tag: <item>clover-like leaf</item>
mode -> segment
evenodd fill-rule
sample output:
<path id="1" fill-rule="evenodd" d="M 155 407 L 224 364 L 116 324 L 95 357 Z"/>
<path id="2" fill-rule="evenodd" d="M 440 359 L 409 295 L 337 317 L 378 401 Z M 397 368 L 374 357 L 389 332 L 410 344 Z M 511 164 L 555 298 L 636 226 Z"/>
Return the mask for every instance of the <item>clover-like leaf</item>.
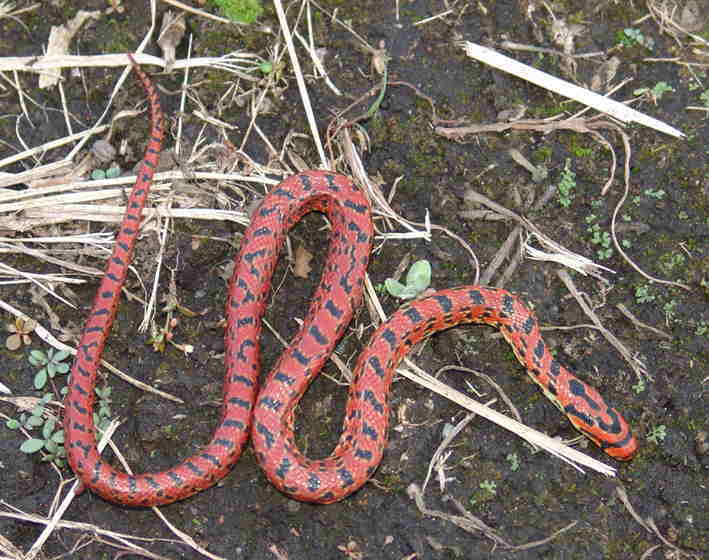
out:
<path id="1" fill-rule="evenodd" d="M 426 260 L 419 260 L 411 265 L 407 275 L 407 285 L 416 289 L 418 293 L 420 293 L 427 289 L 430 285 L 431 277 L 431 264 Z"/>
<path id="2" fill-rule="evenodd" d="M 28 454 L 32 454 L 37 452 L 44 447 L 45 442 L 41 439 L 35 438 L 31 438 L 22 443 L 20 450 L 24 453 Z"/>
<path id="3" fill-rule="evenodd" d="M 399 298 L 403 298 L 402 294 L 406 291 L 406 286 L 396 280 L 389 278 L 385 279 L 385 287 L 388 293 L 394 297 Z"/>

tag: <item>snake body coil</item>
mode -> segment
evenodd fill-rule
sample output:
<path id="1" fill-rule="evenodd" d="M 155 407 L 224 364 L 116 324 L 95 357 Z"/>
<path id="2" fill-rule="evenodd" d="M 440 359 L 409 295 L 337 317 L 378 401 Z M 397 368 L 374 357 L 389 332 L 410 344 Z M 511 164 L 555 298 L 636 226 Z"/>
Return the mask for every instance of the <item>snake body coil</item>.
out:
<path id="1" fill-rule="evenodd" d="M 362 486 L 378 467 L 386 444 L 389 410 L 387 401 L 394 368 L 413 345 L 430 334 L 462 323 L 484 323 L 498 327 L 531 377 L 575 427 L 616 459 L 629 460 L 638 446 L 622 416 L 607 404 L 596 390 L 574 376 L 554 359 L 542 339 L 536 318 L 518 297 L 504 290 L 472 285 L 442 291 L 398 309 L 375 333 L 356 364 L 347 405 L 342 436 L 330 458 L 312 461 L 301 454 L 294 442 L 293 415 L 299 400 L 328 358 L 360 302 L 373 234 L 368 201 L 347 177 L 330 172 L 307 171 L 288 178 L 271 191 L 253 217 L 243 241 L 230 284 L 228 297 L 223 408 L 221 420 L 207 446 L 167 471 L 132 475 L 117 471 L 99 457 L 92 414 L 97 367 L 116 312 L 162 142 L 164 127 L 158 96 L 149 78 L 134 64 L 134 68 L 148 95 L 153 130 L 109 261 L 82 334 L 67 393 L 64 425 L 69 464 L 85 486 L 109 501 L 132 506 L 153 506 L 183 499 L 216 483 L 232 469 L 251 434 L 259 463 L 272 483 L 285 494 L 304 501 L 329 503 L 343 498 Z M 310 210 L 326 213 L 332 226 L 329 252 L 321 281 L 302 327 L 258 391 L 260 329 L 277 257 L 289 229 Z"/>

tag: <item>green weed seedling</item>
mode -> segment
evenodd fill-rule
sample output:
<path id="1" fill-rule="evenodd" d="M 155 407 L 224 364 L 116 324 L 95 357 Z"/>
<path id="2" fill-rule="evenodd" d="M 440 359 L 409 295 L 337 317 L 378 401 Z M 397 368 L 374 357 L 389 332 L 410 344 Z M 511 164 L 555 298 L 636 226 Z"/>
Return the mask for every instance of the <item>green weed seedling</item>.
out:
<path id="1" fill-rule="evenodd" d="M 414 299 L 430 286 L 431 276 L 431 264 L 426 260 L 419 260 L 411 265 L 406 278 L 406 284 L 403 284 L 391 278 L 385 279 L 385 287 L 389 294 L 400 299 Z"/>
<path id="2" fill-rule="evenodd" d="M 67 351 L 55 351 L 52 347 L 47 354 L 40 350 L 31 350 L 28 360 L 32 366 L 41 366 L 41 369 L 35 374 L 34 381 L 34 386 L 36 390 L 40 390 L 44 389 L 48 381 L 55 378 L 59 374 L 67 374 L 69 371 L 69 364 L 64 361 L 71 356 Z"/>
<path id="3" fill-rule="evenodd" d="M 634 95 L 643 96 L 650 99 L 653 103 L 657 103 L 664 95 L 665 93 L 677 91 L 666 83 L 667 82 L 662 81 L 657 83 L 651 88 L 644 87 L 634 90 L 633 93 Z"/>
<path id="4" fill-rule="evenodd" d="M 561 173 L 561 179 L 558 186 L 558 197 L 560 205 L 565 208 L 569 207 L 574 197 L 573 191 L 576 187 L 575 179 L 576 175 L 570 168 L 570 159 L 567 159 L 564 168 Z"/>
<path id="5" fill-rule="evenodd" d="M 648 434 L 647 437 L 648 440 L 657 445 L 665 440 L 667 434 L 666 425 L 659 425 L 653 427 Z"/>
<path id="6" fill-rule="evenodd" d="M 632 47 L 636 45 L 641 45 L 651 51 L 654 47 L 654 40 L 650 37 L 645 37 L 640 30 L 633 28 L 626 28 L 616 33 L 616 38 L 618 43 L 626 47 Z"/>
<path id="7" fill-rule="evenodd" d="M 507 454 L 506 459 L 510 464 L 510 469 L 514 472 L 515 472 L 519 469 L 520 465 L 520 461 L 518 456 L 517 453 L 511 453 Z"/>
<path id="8" fill-rule="evenodd" d="M 645 284 L 646 285 L 640 285 L 635 287 L 635 295 L 636 303 L 641 304 L 655 302 L 656 296 L 650 293 L 649 285 Z"/>
<path id="9" fill-rule="evenodd" d="M 597 246 L 597 257 L 601 260 L 607 260 L 613 255 L 612 240 L 609 232 L 605 231 L 602 231 L 600 225 L 596 221 L 597 218 L 595 214 L 591 214 L 584 219 L 588 225 L 587 232 L 591 234 L 591 243 Z"/>
<path id="10" fill-rule="evenodd" d="M 46 393 L 37 403 L 30 413 L 21 413 L 19 420 L 9 419 L 5 425 L 10 429 L 16 430 L 22 428 L 28 432 L 32 432 L 41 427 L 41 437 L 30 437 L 21 444 L 20 449 L 23 453 L 32 454 L 43 451 L 42 461 L 53 462 L 60 468 L 64 466 L 66 454 L 64 447 L 64 431 L 57 425 L 57 421 L 48 409 L 49 404 L 53 397 L 53 393 Z"/>
<path id="11" fill-rule="evenodd" d="M 224 15 L 233 21 L 243 23 L 253 23 L 263 13 L 263 8 L 261 0 L 212 0 L 221 10 Z"/>

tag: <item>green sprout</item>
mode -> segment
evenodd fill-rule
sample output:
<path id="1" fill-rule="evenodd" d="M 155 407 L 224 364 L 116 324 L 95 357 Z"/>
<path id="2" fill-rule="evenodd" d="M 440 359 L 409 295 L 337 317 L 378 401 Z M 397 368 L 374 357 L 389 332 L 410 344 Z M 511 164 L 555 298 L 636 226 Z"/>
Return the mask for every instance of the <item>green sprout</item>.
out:
<path id="1" fill-rule="evenodd" d="M 584 219 L 589 226 L 586 231 L 591 234 L 591 243 L 598 246 L 597 255 L 600 260 L 608 260 L 613 254 L 611 234 L 606 231 L 602 231 L 599 224 L 594 222 L 597 218 L 595 214 L 591 214 Z"/>
<path id="2" fill-rule="evenodd" d="M 636 286 L 635 291 L 635 298 L 637 303 L 640 304 L 653 302 L 656 298 L 656 296 L 650 293 L 649 285 L 645 284 L 645 285 Z"/>
<path id="3" fill-rule="evenodd" d="M 425 260 L 419 260 L 411 265 L 407 275 L 405 285 L 391 278 L 385 279 L 385 286 L 388 293 L 394 297 L 401 299 L 412 299 L 417 297 L 430 286 L 431 276 L 431 266 L 429 262 Z"/>
<path id="4" fill-rule="evenodd" d="M 645 87 L 634 90 L 633 93 L 635 95 L 647 97 L 655 103 L 663 97 L 665 93 L 677 91 L 669 85 L 666 82 L 662 81 L 657 83 L 651 88 Z"/>
<path id="5" fill-rule="evenodd" d="M 64 446 L 64 433 L 58 418 L 61 414 L 57 403 L 53 401 L 57 392 L 63 395 L 67 392 L 66 386 L 58 391 L 53 381 L 59 375 L 66 375 L 69 371 L 69 364 L 65 362 L 70 356 L 69 352 L 51 349 L 46 353 L 40 350 L 31 350 L 28 360 L 32 365 L 42 367 L 34 376 L 34 388 L 41 392 L 51 381 L 54 392 L 46 392 L 40 397 L 35 399 L 36 402 L 33 407 L 22 412 L 18 418 L 11 418 L 6 421 L 6 427 L 12 430 L 23 430 L 28 439 L 21 444 L 20 450 L 27 454 L 42 453 L 42 461 L 51 462 L 61 468 L 66 464 L 66 452 Z M 111 413 L 110 386 L 103 389 L 96 388 L 95 392 L 98 397 L 93 416 L 95 426 L 101 432 L 108 426 Z"/>
<path id="6" fill-rule="evenodd" d="M 64 441 L 64 433 L 58 424 L 56 419 L 50 411 L 48 406 L 53 397 L 52 393 L 47 393 L 40 398 L 29 414 L 24 412 L 20 416 L 19 420 L 9 419 L 5 425 L 10 429 L 15 430 L 21 428 L 29 432 L 41 427 L 41 437 L 30 437 L 21 444 L 20 449 L 23 453 L 32 454 L 43 451 L 42 461 L 53 462 L 59 467 L 63 467 L 65 463 L 66 452 L 63 445 Z"/>
<path id="7" fill-rule="evenodd" d="M 92 171 L 91 176 L 91 180 L 98 180 L 111 179 L 119 177 L 122 171 L 121 171 L 120 167 L 114 164 L 110 167 L 106 169 L 96 169 Z"/>
<path id="8" fill-rule="evenodd" d="M 479 485 L 481 489 L 491 494 L 491 495 L 495 495 L 496 493 L 496 484 L 494 481 L 484 480 Z"/>
<path id="9" fill-rule="evenodd" d="M 704 106 L 709 107 L 709 90 L 707 90 L 700 94 L 700 98 L 703 103 Z"/>
<path id="10" fill-rule="evenodd" d="M 515 472 L 519 469 L 520 465 L 520 461 L 518 456 L 517 453 L 511 453 L 507 454 L 506 459 L 510 464 L 510 469 L 514 472 Z"/>
<path id="11" fill-rule="evenodd" d="M 263 8 L 261 0 L 212 0 L 221 10 L 226 17 L 236 22 L 249 24 L 254 22 L 263 13 Z"/>
<path id="12" fill-rule="evenodd" d="M 66 351 L 59 351 L 55 352 L 51 347 L 48 354 L 40 350 L 31 350 L 28 360 L 32 366 L 42 366 L 40 370 L 35 374 L 34 381 L 34 387 L 38 390 L 42 390 L 50 379 L 54 379 L 57 374 L 65 374 L 69 372 L 69 364 L 64 362 L 71 354 Z"/>
<path id="13" fill-rule="evenodd" d="M 632 385 L 632 388 L 635 393 L 638 394 L 642 393 L 645 389 L 646 387 L 645 380 L 642 378 L 638 378 L 638 380 L 636 384 Z"/>
<path id="14" fill-rule="evenodd" d="M 644 190 L 644 194 L 650 197 L 654 198 L 658 200 L 662 200 L 665 196 L 665 191 L 661 189 L 655 189 L 657 190 L 649 189 Z"/>
<path id="15" fill-rule="evenodd" d="M 650 37 L 645 37 L 640 30 L 633 28 L 626 28 L 616 33 L 616 39 L 618 43 L 626 47 L 632 47 L 636 45 L 641 45 L 651 51 L 654 47 L 654 40 Z"/>
<path id="16" fill-rule="evenodd" d="M 659 425 L 652 428 L 647 436 L 647 439 L 656 445 L 665 440 L 667 433 L 665 425 Z"/>
<path id="17" fill-rule="evenodd" d="M 559 182 L 558 189 L 559 202 L 562 207 L 566 208 L 570 206 L 571 202 L 575 196 L 572 191 L 576 188 L 576 184 L 575 180 L 576 174 L 570 169 L 570 159 L 566 158 L 565 166 L 561 173 L 561 181 Z"/>

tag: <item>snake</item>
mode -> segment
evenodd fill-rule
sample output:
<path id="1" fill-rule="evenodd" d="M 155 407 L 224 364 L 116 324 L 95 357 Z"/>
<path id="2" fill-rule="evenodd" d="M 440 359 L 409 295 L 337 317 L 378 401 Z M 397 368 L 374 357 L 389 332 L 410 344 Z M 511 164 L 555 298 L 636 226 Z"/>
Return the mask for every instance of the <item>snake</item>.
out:
<path id="1" fill-rule="evenodd" d="M 288 177 L 266 194 L 245 232 L 229 285 L 226 307 L 225 364 L 221 417 L 208 444 L 168 470 L 133 475 L 117 470 L 99 456 L 93 414 L 97 368 L 115 316 L 138 234 L 142 215 L 161 150 L 165 124 L 155 85 L 131 57 L 132 66 L 147 95 L 151 122 L 150 138 L 111 253 L 79 341 L 65 399 L 64 428 L 68 463 L 80 482 L 80 491 L 87 488 L 104 499 L 127 506 L 154 506 L 181 500 L 212 486 L 229 473 L 251 438 L 257 462 L 273 485 L 289 497 L 318 504 L 339 501 L 361 487 L 375 472 L 386 448 L 389 413 L 388 395 L 396 366 L 417 342 L 437 332 L 460 324 L 480 323 L 497 327 L 530 377 L 578 430 L 615 460 L 630 460 L 639 448 L 623 415 L 607 404 L 597 390 L 576 377 L 556 360 L 542 338 L 537 318 L 520 297 L 503 289 L 474 285 L 446 289 L 402 306 L 378 327 L 357 360 L 350 386 L 341 437 L 329 458 L 311 460 L 299 450 L 294 437 L 294 417 L 300 398 L 328 359 L 360 303 L 374 234 L 369 199 L 345 176 L 331 171 L 307 170 Z M 278 257 L 290 229 L 306 212 L 323 212 L 330 222 L 330 239 L 324 269 L 301 327 L 259 388 L 261 326 Z"/>

